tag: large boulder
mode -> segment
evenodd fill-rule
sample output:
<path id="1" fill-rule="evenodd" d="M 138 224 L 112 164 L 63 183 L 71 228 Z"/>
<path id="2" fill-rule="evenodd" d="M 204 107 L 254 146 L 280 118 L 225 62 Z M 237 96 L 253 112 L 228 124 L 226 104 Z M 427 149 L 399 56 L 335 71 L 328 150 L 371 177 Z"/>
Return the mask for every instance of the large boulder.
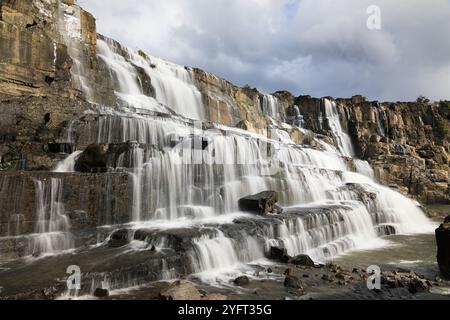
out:
<path id="1" fill-rule="evenodd" d="M 442 278 L 450 280 L 450 215 L 445 220 L 443 224 L 438 227 L 435 232 L 438 252 L 437 253 L 437 260 Z"/>
<path id="2" fill-rule="evenodd" d="M 233 281 L 237 286 L 246 286 L 250 284 L 250 279 L 246 276 L 241 276 L 237 278 Z"/>
<path id="3" fill-rule="evenodd" d="M 287 288 L 300 290 L 303 289 L 302 283 L 301 282 L 296 276 L 288 275 L 287 275 L 284 282 L 284 286 Z"/>
<path id="4" fill-rule="evenodd" d="M 315 265 L 314 261 L 307 255 L 302 254 L 294 257 L 290 260 L 291 263 L 295 265 L 302 266 L 310 267 L 314 267 Z"/>
<path id="5" fill-rule="evenodd" d="M 239 200 L 239 208 L 241 211 L 253 213 L 260 215 L 264 215 L 270 213 L 274 211 L 274 206 L 278 200 L 278 194 L 274 191 L 266 191 L 253 195 L 247 196 Z"/>
<path id="6" fill-rule="evenodd" d="M 286 249 L 284 248 L 275 247 L 271 247 L 269 253 L 269 259 L 270 259 L 284 263 L 288 263 L 291 258 L 288 254 Z"/>
<path id="7" fill-rule="evenodd" d="M 179 280 L 170 285 L 167 289 L 161 291 L 159 295 L 162 301 L 163 300 L 185 301 L 190 300 L 201 300 L 201 296 L 199 291 L 195 288 L 193 284 L 187 281 Z"/>
<path id="8" fill-rule="evenodd" d="M 104 298 L 109 296 L 109 290 L 100 288 L 96 288 L 93 295 L 96 297 L 100 298 Z"/>
<path id="9" fill-rule="evenodd" d="M 106 172 L 107 170 L 108 153 L 109 149 L 108 145 L 104 144 L 90 144 L 80 156 L 77 160 L 75 164 L 75 170 L 79 172 L 90 173 Z"/>

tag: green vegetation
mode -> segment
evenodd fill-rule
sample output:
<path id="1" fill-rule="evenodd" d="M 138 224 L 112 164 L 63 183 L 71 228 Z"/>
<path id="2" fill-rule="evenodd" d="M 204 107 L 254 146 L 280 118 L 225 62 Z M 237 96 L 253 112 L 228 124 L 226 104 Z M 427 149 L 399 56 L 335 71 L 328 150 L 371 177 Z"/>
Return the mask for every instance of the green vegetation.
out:
<path id="1" fill-rule="evenodd" d="M 252 88 L 251 86 L 247 84 L 247 85 L 244 86 L 243 89 L 248 92 L 255 94 L 258 94 L 258 90 L 256 88 Z"/>
<path id="2" fill-rule="evenodd" d="M 439 112 L 443 117 L 448 119 L 449 121 L 450 119 L 450 101 L 446 100 L 441 100 L 439 103 Z"/>
<path id="3" fill-rule="evenodd" d="M 142 50 L 138 50 L 138 54 L 145 59 L 148 59 L 148 57 L 146 53 Z"/>
<path id="4" fill-rule="evenodd" d="M 430 100 L 426 97 L 422 95 L 421 95 L 417 98 L 416 102 L 422 104 L 429 104 L 430 102 Z"/>
<path id="5" fill-rule="evenodd" d="M 448 137 L 450 130 L 449 126 L 450 116 L 450 101 L 445 100 L 441 100 L 439 103 L 439 114 L 441 115 L 442 119 L 437 123 L 436 127 L 436 131 L 439 137 L 443 139 L 447 137 Z"/>

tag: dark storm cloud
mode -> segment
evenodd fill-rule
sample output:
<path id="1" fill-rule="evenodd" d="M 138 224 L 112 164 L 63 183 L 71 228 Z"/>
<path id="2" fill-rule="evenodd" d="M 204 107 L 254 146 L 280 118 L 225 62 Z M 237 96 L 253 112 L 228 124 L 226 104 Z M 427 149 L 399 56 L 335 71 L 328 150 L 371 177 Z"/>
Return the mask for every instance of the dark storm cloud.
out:
<path id="1" fill-rule="evenodd" d="M 93 13 L 98 19 L 98 31 L 136 49 L 143 49 L 156 56 L 185 65 L 200 67 L 240 85 L 249 84 L 267 92 L 286 89 L 296 94 L 309 94 L 317 96 L 331 95 L 341 97 L 361 93 L 373 99 L 388 100 L 413 100 L 421 93 L 435 99 L 450 98 L 450 4 L 448 0 L 371 0 L 201 0 L 174 0 L 166 1 L 110 0 L 105 7 L 105 1 L 87 0 L 80 4 Z M 365 26 L 368 18 L 366 10 L 369 5 L 377 5 L 381 8 L 382 29 L 378 31 L 370 30 Z"/>

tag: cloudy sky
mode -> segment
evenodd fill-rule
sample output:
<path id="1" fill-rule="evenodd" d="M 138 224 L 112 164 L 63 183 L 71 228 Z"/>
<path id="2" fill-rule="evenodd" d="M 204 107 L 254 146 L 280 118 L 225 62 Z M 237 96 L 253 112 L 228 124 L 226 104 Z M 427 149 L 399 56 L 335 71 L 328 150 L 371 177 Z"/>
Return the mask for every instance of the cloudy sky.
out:
<path id="1" fill-rule="evenodd" d="M 113 38 L 134 49 L 141 49 L 153 55 L 184 65 L 200 67 L 240 85 L 248 84 L 268 93 L 285 89 L 297 95 L 347 97 L 360 93 L 372 99 L 383 100 L 415 100 L 420 94 L 435 99 L 450 98 L 450 0 L 218 0 L 80 0 L 79 4 L 96 16 L 98 32 Z M 381 10 L 381 30 L 368 30 L 367 25 L 369 5 L 377 5 Z"/>

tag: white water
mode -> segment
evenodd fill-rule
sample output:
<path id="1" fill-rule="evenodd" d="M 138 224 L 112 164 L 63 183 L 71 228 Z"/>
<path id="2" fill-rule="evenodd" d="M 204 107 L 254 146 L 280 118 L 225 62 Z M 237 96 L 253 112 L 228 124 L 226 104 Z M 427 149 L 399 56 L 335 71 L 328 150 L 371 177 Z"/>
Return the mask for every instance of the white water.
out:
<path id="1" fill-rule="evenodd" d="M 342 129 L 336 103 L 325 99 L 326 118 L 338 148 L 316 139 L 323 150 L 295 146 L 284 127 L 276 128 L 270 139 L 238 129 L 217 125 L 215 130 L 202 131 L 180 117 L 157 117 L 128 112 L 109 112 L 99 116 L 97 143 L 120 143 L 135 141 L 148 147 L 136 146 L 128 156 L 132 167 L 127 169 L 130 177 L 131 199 L 130 220 L 133 229 L 146 228 L 161 230 L 184 228 L 199 228 L 204 235 L 185 239 L 192 243 L 193 268 L 195 272 L 220 272 L 264 257 L 264 252 L 272 245 L 285 246 L 290 254 L 308 253 L 315 259 L 323 261 L 357 248 L 372 248 L 385 244 L 379 237 L 379 228 L 387 225 L 393 227 L 399 233 L 429 232 L 433 226 L 411 200 L 373 181 L 373 172 L 368 163 L 355 159 L 356 174 L 342 157 L 351 157 L 354 153 L 350 138 Z M 109 40 L 98 40 L 98 56 L 106 62 L 115 85 L 116 95 L 128 107 L 138 111 L 142 109 L 166 112 L 170 109 L 189 118 L 204 119 L 204 108 L 199 90 L 195 87 L 189 70 L 152 57 L 144 57 Z M 279 204 L 288 208 L 289 215 L 262 221 L 258 217 L 250 216 L 258 225 L 251 230 L 243 229 L 228 233 L 224 230 L 236 228 L 235 219 L 239 218 L 238 200 L 242 197 L 268 190 L 278 191 Z M 268 116 L 281 119 L 280 105 L 274 96 L 264 96 L 261 107 Z M 139 66 L 151 80 L 155 90 L 155 98 L 144 95 L 140 77 L 134 65 Z M 360 192 L 347 183 L 356 183 Z M 213 225 L 215 229 L 213 235 L 207 232 Z M 73 159 L 64 166 L 71 168 Z M 161 247 L 168 245 L 161 241 Z"/>
<path id="2" fill-rule="evenodd" d="M 65 214 L 62 196 L 62 183 L 61 179 L 51 178 L 49 184 L 43 181 L 35 180 L 36 204 L 36 215 L 35 234 L 31 235 L 31 243 L 29 252 L 34 255 L 49 254 L 57 253 L 64 250 L 70 249 L 73 245 L 71 236 L 69 219 Z"/>
<path id="3" fill-rule="evenodd" d="M 71 70 L 72 78 L 76 88 L 82 91 L 86 97 L 88 101 L 91 101 L 93 97 L 93 92 L 87 76 L 88 68 L 82 63 L 84 54 L 83 51 L 82 36 L 81 17 L 80 8 L 77 6 L 70 6 L 58 1 L 58 17 L 57 17 L 59 33 L 60 33 L 66 46 L 73 63 Z M 55 52 L 55 64 L 56 62 L 56 50 Z"/>
<path id="4" fill-rule="evenodd" d="M 76 151 L 70 155 L 65 159 L 64 160 L 59 162 L 54 170 L 54 172 L 61 173 L 68 173 L 75 172 L 75 163 L 78 158 L 82 153 L 81 149 L 80 151 Z"/>
<path id="5" fill-rule="evenodd" d="M 375 114 L 376 121 L 377 125 L 378 134 L 384 137 L 385 137 L 385 131 L 381 123 L 381 121 L 380 110 L 374 106 L 373 111 Z"/>
<path id="6" fill-rule="evenodd" d="M 261 109 L 263 113 L 273 118 L 277 119 L 281 119 L 282 117 L 281 109 L 280 104 L 278 100 L 279 99 L 272 95 L 263 95 L 261 101 Z"/>
<path id="7" fill-rule="evenodd" d="M 164 111 L 158 104 L 166 106 L 178 113 L 189 118 L 200 120 L 204 119 L 204 110 L 201 93 L 196 88 L 193 83 L 192 77 L 188 69 L 181 67 L 151 56 L 144 57 L 133 51 L 126 48 L 119 48 L 116 43 L 108 39 L 104 40 L 98 39 L 97 46 L 99 57 L 105 61 L 117 81 L 117 86 L 116 90 L 119 97 L 131 106 L 142 109 L 148 109 L 156 111 Z M 151 97 L 145 96 L 134 65 L 141 67 L 150 78 L 154 89 L 156 102 Z M 125 56 L 120 54 L 120 50 L 125 51 Z"/>
<path id="8" fill-rule="evenodd" d="M 339 117 L 339 112 L 338 114 L 336 103 L 328 99 L 324 99 L 325 108 L 326 116 L 330 128 L 335 139 L 339 149 L 342 155 L 348 157 L 352 157 L 354 154 L 354 152 L 350 137 L 342 128 Z"/>

